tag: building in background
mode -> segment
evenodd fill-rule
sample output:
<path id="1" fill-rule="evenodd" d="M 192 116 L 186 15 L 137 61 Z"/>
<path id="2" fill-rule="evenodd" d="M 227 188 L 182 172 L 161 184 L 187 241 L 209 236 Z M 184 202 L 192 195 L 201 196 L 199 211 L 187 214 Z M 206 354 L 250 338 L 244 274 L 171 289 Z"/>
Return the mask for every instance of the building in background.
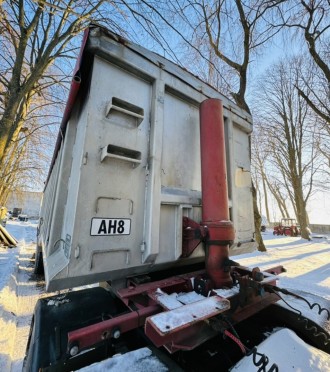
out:
<path id="1" fill-rule="evenodd" d="M 13 193 L 9 196 L 6 207 L 7 207 L 8 211 L 12 211 L 16 208 L 22 209 L 21 213 L 30 217 L 39 217 L 39 213 L 42 196 L 42 192 L 33 192 L 23 191 L 25 192 Z"/>

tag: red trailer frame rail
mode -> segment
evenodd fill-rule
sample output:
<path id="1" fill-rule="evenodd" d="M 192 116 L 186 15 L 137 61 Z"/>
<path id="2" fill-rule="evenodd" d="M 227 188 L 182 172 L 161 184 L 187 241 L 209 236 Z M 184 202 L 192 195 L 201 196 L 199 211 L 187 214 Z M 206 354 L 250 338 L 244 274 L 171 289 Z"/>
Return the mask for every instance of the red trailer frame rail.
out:
<path id="1" fill-rule="evenodd" d="M 109 338 L 119 338 L 122 333 L 144 326 L 146 335 L 157 347 L 163 346 L 171 353 L 181 350 L 191 350 L 207 340 L 215 336 L 217 332 L 207 320 L 216 318 L 220 313 L 230 317 L 233 323 L 239 322 L 254 314 L 278 300 L 277 296 L 264 291 L 263 286 L 268 285 L 276 285 L 277 275 L 284 271 L 281 265 L 262 272 L 257 268 L 251 269 L 244 267 L 236 267 L 231 271 L 234 285 L 231 289 L 227 288 L 209 290 L 208 297 L 201 294 L 196 279 L 206 277 L 206 271 L 200 271 L 173 277 L 158 281 L 137 285 L 132 284 L 127 288 L 118 291 L 118 295 L 127 307 L 127 313 L 121 314 L 105 321 L 76 330 L 68 333 L 68 355 L 73 356 Z M 165 319 L 169 328 L 165 331 L 160 325 Z"/>

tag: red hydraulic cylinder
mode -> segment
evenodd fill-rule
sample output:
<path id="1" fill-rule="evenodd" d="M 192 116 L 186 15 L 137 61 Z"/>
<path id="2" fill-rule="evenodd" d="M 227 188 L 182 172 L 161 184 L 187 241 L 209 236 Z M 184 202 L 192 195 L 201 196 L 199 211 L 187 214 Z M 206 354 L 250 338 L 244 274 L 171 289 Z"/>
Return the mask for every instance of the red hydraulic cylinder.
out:
<path id="1" fill-rule="evenodd" d="M 229 219 L 228 194 L 226 164 L 226 154 L 222 102 L 217 99 L 207 99 L 200 105 L 200 130 L 201 152 L 202 194 L 202 225 L 206 227 L 208 232 L 208 237 L 206 240 L 206 255 L 205 262 L 207 275 L 211 280 L 214 288 L 228 287 L 232 287 L 232 280 L 227 263 L 229 259 L 229 242 L 234 241 L 234 230 L 233 225 Z"/>

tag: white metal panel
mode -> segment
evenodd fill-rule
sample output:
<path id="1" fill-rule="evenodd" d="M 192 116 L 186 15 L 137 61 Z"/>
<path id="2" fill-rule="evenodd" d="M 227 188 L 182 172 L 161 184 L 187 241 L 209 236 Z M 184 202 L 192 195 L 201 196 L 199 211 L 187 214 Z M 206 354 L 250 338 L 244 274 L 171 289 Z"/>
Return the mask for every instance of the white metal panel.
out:
<path id="1" fill-rule="evenodd" d="M 85 141 L 83 153 L 80 157 L 79 171 L 80 177 L 77 205 L 73 212 L 74 226 L 71 231 L 67 226 L 64 235 L 72 233 L 72 244 L 74 251 L 79 246 L 79 256 L 71 259 L 69 267 L 70 276 L 78 276 L 82 274 L 91 275 L 98 273 L 102 273 L 120 268 L 124 269 L 141 264 L 141 245 L 144 240 L 144 221 L 147 165 L 149 148 L 151 86 L 148 82 L 132 76 L 96 57 L 94 62 L 93 79 L 88 106 L 88 122 L 86 128 L 86 137 L 80 141 Z M 130 233 L 110 236 L 100 236 L 91 235 L 92 218 L 111 219 L 130 219 Z M 109 102 L 112 102 L 114 97 L 134 106 L 143 109 L 144 115 L 142 122 L 137 122 L 135 117 L 128 113 L 108 112 Z M 110 145 L 121 149 L 122 154 L 121 158 L 111 157 L 101 158 L 101 149 Z M 132 152 L 138 152 L 140 156 L 140 164 L 135 164 L 129 161 Z M 85 161 L 81 160 L 84 154 L 88 154 Z"/>
<path id="2" fill-rule="evenodd" d="M 190 190 L 201 190 L 200 143 L 199 111 L 198 107 L 192 105 L 179 98 L 167 93 L 165 95 L 164 108 L 164 119 L 165 123 L 163 133 L 162 172 L 161 176 L 162 186 L 180 188 Z"/>
<path id="3" fill-rule="evenodd" d="M 235 192 L 234 196 L 235 204 L 236 240 L 245 242 L 251 238 L 251 234 L 254 230 L 253 207 L 251 193 L 251 183 L 240 185 L 235 182 L 235 173 L 239 170 L 248 174 L 250 173 L 249 139 L 245 132 L 244 132 L 234 125 L 233 130 L 233 137 L 234 141 L 233 152 L 234 167 L 232 177 L 232 181 L 235 185 Z"/>
<path id="4" fill-rule="evenodd" d="M 47 254 L 50 255 L 57 249 L 62 237 L 62 230 L 65 208 L 67 204 L 68 182 L 71 174 L 72 158 L 72 151 L 76 138 L 76 126 L 78 114 L 78 106 L 71 116 L 72 118 L 68 124 L 65 139 L 62 145 L 61 156 L 57 159 L 60 161 L 60 165 L 54 199 L 54 204 L 51 227 L 47 248 Z"/>

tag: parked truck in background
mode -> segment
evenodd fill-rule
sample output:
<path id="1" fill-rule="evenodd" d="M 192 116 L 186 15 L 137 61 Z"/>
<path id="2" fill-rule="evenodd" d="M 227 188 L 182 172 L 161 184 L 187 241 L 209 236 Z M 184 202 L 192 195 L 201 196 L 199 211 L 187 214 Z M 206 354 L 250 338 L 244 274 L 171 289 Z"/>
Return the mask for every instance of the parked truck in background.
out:
<path id="1" fill-rule="evenodd" d="M 237 347 L 218 335 L 232 334 L 234 325 L 244 341 L 256 345 L 262 340 L 264 328 L 288 322 L 288 311 L 274 304 L 278 299 L 271 289 L 283 268 L 278 266 L 261 273 L 258 268 L 246 268 L 231 260 L 230 256 L 255 250 L 250 169 L 249 137 L 252 131 L 252 117 L 214 89 L 177 65 L 98 26 L 91 26 L 85 33 L 43 197 L 38 233 L 35 272 L 44 272 L 47 290 L 64 292 L 38 301 L 33 319 L 24 368 L 28 371 L 51 370 L 72 370 L 118 354 L 130 354 L 146 348 L 150 364 L 156 361 L 170 370 L 227 370 L 242 356 Z M 66 291 L 79 286 L 87 286 L 104 281 L 106 288 L 98 286 Z M 289 326 L 299 329 L 293 320 Z M 144 369 L 153 370 L 147 363 Z"/>

